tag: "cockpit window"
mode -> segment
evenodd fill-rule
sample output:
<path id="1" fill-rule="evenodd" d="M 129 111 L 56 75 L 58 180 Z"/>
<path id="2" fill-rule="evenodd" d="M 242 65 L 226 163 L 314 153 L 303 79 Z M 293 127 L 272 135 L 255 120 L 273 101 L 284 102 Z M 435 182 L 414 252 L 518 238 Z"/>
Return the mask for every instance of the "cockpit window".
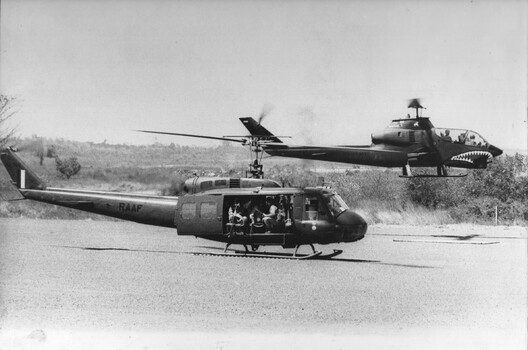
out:
<path id="1" fill-rule="evenodd" d="M 465 142 L 466 145 L 479 146 L 486 146 L 488 145 L 486 141 L 477 133 L 473 131 L 469 131 L 466 137 Z"/>
<path id="2" fill-rule="evenodd" d="M 349 208 L 342 198 L 339 195 L 335 194 L 326 194 L 323 196 L 326 201 L 329 208 L 333 216 L 336 217 L 338 216 L 345 211 L 349 209 Z"/>
<path id="3" fill-rule="evenodd" d="M 477 133 L 471 130 L 463 129 L 436 128 L 435 131 L 437 135 L 442 140 L 446 142 L 450 142 L 474 146 L 488 147 L 487 141 L 481 136 Z"/>
<path id="4" fill-rule="evenodd" d="M 458 141 L 459 138 L 465 138 L 465 134 L 467 133 L 467 130 L 449 129 L 441 128 L 436 128 L 435 130 L 436 134 L 440 137 L 440 139 L 446 142 L 453 142 Z"/>

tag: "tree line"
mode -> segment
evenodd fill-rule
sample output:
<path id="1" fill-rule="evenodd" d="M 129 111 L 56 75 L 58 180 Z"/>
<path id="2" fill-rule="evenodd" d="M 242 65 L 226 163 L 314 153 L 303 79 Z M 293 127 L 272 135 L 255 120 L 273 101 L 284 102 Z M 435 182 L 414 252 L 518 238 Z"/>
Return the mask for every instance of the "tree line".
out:
<path id="1" fill-rule="evenodd" d="M 452 223 L 461 222 L 493 223 L 497 217 L 500 224 L 526 224 L 528 220 L 528 162 L 526 154 L 500 155 L 485 169 L 468 171 L 468 176 L 463 178 L 421 178 L 399 179 L 397 170 L 352 166 L 336 172 L 331 163 L 296 160 L 274 159 L 267 160 L 265 167 L 266 177 L 276 180 L 283 185 L 298 186 L 314 186 L 319 176 L 324 176 L 351 206 L 369 211 L 382 207 L 391 212 L 405 212 L 417 207 L 447 213 Z M 42 166 L 46 157 L 54 159 L 56 175 L 63 182 L 73 177 L 101 181 L 123 179 L 145 183 L 152 182 L 164 182 L 160 195 L 178 195 L 184 179 L 199 169 L 201 175 L 217 175 L 237 177 L 244 176 L 247 165 L 247 154 L 242 147 L 234 147 L 225 143 L 215 148 L 157 144 L 148 146 L 112 145 L 104 143 L 78 142 L 61 139 L 50 140 L 35 136 L 28 140 L 13 139 L 14 129 L 8 127 L 16 109 L 15 99 L 0 94 L 0 147 L 5 147 L 10 142 L 24 145 L 22 152 L 36 156 Z M 317 169 L 314 164 L 325 164 Z M 1 188 L 8 182 L 2 181 Z"/>

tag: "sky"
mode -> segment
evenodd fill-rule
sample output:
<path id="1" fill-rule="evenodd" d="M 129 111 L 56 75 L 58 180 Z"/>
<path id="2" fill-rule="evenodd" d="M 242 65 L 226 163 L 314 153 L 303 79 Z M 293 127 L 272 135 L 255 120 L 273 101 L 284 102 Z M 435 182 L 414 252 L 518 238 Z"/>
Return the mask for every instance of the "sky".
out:
<path id="1" fill-rule="evenodd" d="M 262 123 L 276 135 L 292 135 L 291 143 L 369 145 L 371 133 L 383 129 L 392 119 L 407 116 L 408 99 L 419 97 L 426 108 L 423 112 L 438 127 L 474 129 L 491 143 L 503 149 L 527 149 L 527 2 L 510 0 L 436 1 L 258 1 L 143 1 L 57 0 L 45 1 L 3 0 L 1 4 L 0 59 L 0 89 L 2 94 L 17 97 L 17 111 L 15 118 L 19 135 L 114 143 L 145 144 L 156 142 L 195 145 L 219 145 L 218 141 L 141 134 L 133 130 L 144 129 L 217 136 L 247 134 L 238 117 L 258 117 L 263 108 L 271 110 Z"/>

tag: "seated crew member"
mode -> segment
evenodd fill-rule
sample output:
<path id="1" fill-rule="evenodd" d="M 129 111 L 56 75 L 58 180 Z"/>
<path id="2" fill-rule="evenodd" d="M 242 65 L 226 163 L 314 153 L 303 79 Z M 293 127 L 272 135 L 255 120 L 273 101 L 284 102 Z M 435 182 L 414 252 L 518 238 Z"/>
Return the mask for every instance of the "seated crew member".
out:
<path id="1" fill-rule="evenodd" d="M 251 203 L 251 207 L 249 217 L 252 225 L 260 216 L 261 216 L 262 212 L 260 208 L 259 204 L 255 204 Z"/>
<path id="2" fill-rule="evenodd" d="M 269 209 L 267 214 L 264 214 L 264 216 L 263 220 L 267 230 L 271 232 L 272 230 L 278 226 L 277 215 L 278 211 L 278 207 L 275 204 L 273 198 L 268 196 L 267 198 L 266 196 L 266 205 Z"/>
<path id="3" fill-rule="evenodd" d="M 291 226 L 291 222 L 290 215 L 291 204 L 289 202 L 289 198 L 283 195 L 280 195 L 280 197 L 278 207 L 277 219 L 279 223 L 279 227 L 287 227 Z"/>
<path id="4" fill-rule="evenodd" d="M 446 134 L 441 137 L 442 140 L 448 142 L 452 142 L 452 137 L 450 135 L 450 130 L 446 130 L 445 133 Z"/>
<path id="5" fill-rule="evenodd" d="M 252 205 L 253 207 L 250 211 L 249 217 L 250 219 L 251 232 L 254 233 L 262 233 L 266 230 L 265 227 L 263 220 L 263 213 L 261 209 L 259 203 Z"/>
<path id="6" fill-rule="evenodd" d="M 244 227 L 247 221 L 247 216 L 244 216 L 238 199 L 235 199 L 234 203 L 233 204 L 229 209 L 228 215 L 230 223 L 237 224 Z"/>
<path id="7" fill-rule="evenodd" d="M 467 137 L 466 140 L 465 144 L 467 145 L 471 145 L 473 146 L 477 144 L 475 140 L 475 135 L 470 135 L 468 139 Z"/>

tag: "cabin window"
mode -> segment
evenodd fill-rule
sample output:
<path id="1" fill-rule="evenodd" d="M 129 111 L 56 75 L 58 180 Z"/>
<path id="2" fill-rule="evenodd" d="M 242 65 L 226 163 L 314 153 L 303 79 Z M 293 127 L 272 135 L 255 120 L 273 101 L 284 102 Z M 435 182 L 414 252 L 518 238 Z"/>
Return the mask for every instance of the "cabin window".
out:
<path id="1" fill-rule="evenodd" d="M 181 218 L 184 219 L 194 219 L 196 215 L 196 203 L 184 203 L 181 208 Z"/>
<path id="2" fill-rule="evenodd" d="M 215 180 L 215 186 L 227 186 L 227 181 L 225 180 Z"/>
<path id="3" fill-rule="evenodd" d="M 200 184 L 200 189 L 205 189 L 211 187 L 212 187 L 212 181 L 205 181 Z"/>
<path id="4" fill-rule="evenodd" d="M 214 219 L 216 218 L 217 210 L 217 206 L 216 202 L 202 202 L 200 206 L 200 218 L 203 219 Z"/>

